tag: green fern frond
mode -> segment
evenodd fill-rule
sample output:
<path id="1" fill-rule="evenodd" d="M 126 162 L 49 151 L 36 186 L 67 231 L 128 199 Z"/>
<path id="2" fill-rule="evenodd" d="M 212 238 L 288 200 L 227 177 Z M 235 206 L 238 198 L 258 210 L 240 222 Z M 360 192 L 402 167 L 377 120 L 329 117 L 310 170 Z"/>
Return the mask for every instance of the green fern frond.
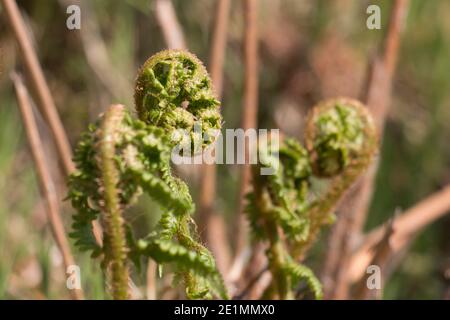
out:
<path id="1" fill-rule="evenodd" d="M 193 299 L 206 298 L 207 293 L 211 290 L 219 297 L 223 299 L 229 299 L 221 276 L 217 270 L 213 259 L 209 252 L 205 249 L 199 252 L 195 250 L 190 250 L 183 246 L 171 240 L 155 239 L 150 241 L 138 240 L 138 248 L 143 255 L 150 257 L 160 264 L 166 263 L 170 263 L 174 264 L 179 272 L 186 272 L 193 273 L 189 276 L 196 282 L 195 287 L 191 286 L 187 292 L 188 296 Z M 210 288 L 205 290 L 201 288 Z"/>
<path id="2" fill-rule="evenodd" d="M 170 164 L 173 149 L 181 142 L 188 141 L 189 146 L 197 146 L 193 153 L 198 153 L 214 141 L 215 135 L 209 131 L 221 128 L 220 104 L 214 94 L 209 76 L 201 62 L 192 53 L 176 50 L 162 51 L 151 57 L 141 69 L 136 80 L 135 101 L 139 119 L 134 119 L 123 106 L 111 106 L 80 140 L 74 158 L 77 170 L 70 176 L 68 197 L 76 211 L 73 217 L 73 231 L 70 235 L 75 239 L 75 243 L 81 250 L 92 250 L 94 256 L 103 256 L 103 267 L 113 269 L 112 276 L 113 298 L 126 297 L 122 285 L 120 294 L 114 289 L 117 283 L 128 272 L 126 260 L 130 260 L 139 268 L 142 255 L 150 257 L 159 263 L 170 263 L 175 265 L 175 272 L 182 275 L 188 298 L 209 298 L 216 296 L 224 299 L 228 298 L 222 278 L 217 270 L 211 253 L 200 244 L 190 215 L 194 212 L 195 207 L 186 184 L 172 174 Z M 160 205 L 164 212 L 156 230 L 147 239 L 135 240 L 132 228 L 123 218 L 123 211 L 134 203 L 144 191 Z M 103 248 L 96 244 L 92 229 L 92 222 L 99 219 L 104 227 Z M 122 276 L 116 271 L 119 264 L 122 269 Z M 202 134 L 208 138 L 200 140 Z M 200 135 L 196 128 L 201 128 Z"/>
<path id="3" fill-rule="evenodd" d="M 197 141 L 194 125 L 198 125 L 201 129 L 201 137 L 209 136 L 211 138 L 200 142 L 199 146 L 203 148 L 212 143 L 215 137 L 211 137 L 211 130 L 218 130 L 221 126 L 221 117 L 219 109 L 220 103 L 215 96 L 209 76 L 201 61 L 194 54 L 181 50 L 167 50 L 156 54 L 147 60 L 142 67 L 136 80 L 135 103 L 139 118 L 147 123 L 163 128 L 172 136 L 179 129 L 185 130 L 189 135 L 191 141 Z M 193 150 L 194 154 L 202 151 L 198 149 Z"/>
<path id="4" fill-rule="evenodd" d="M 372 118 L 366 108 L 360 102 L 350 99 L 340 98 L 323 102 L 313 108 L 308 118 L 305 129 L 305 148 L 294 139 L 286 138 L 280 143 L 270 140 L 267 146 L 259 145 L 258 153 L 260 157 L 259 164 L 254 165 L 252 172 L 253 184 L 253 192 L 247 195 L 247 214 L 253 234 L 257 234 L 257 240 L 269 242 L 269 266 L 273 276 L 273 281 L 266 293 L 281 298 L 291 298 L 293 286 L 301 279 L 305 279 L 318 299 L 321 295 L 320 283 L 309 268 L 296 263 L 302 260 L 316 238 L 322 226 L 333 220 L 333 210 L 344 193 L 371 162 L 377 150 L 377 137 Z M 312 191 L 314 179 L 328 179 L 328 189 L 318 196 Z M 264 176 L 260 174 L 262 167 L 272 168 L 273 175 Z"/>
<path id="5" fill-rule="evenodd" d="M 265 237 L 263 221 L 262 221 L 259 210 L 256 204 L 255 194 L 249 192 L 246 196 L 246 206 L 244 211 L 250 224 L 251 230 L 254 240 L 258 241 L 264 239 Z"/>
<path id="6" fill-rule="evenodd" d="M 300 264 L 296 264 L 295 262 L 290 261 L 284 265 L 284 270 L 287 275 L 291 278 L 293 287 L 296 287 L 300 281 L 304 280 L 307 284 L 311 291 L 313 292 L 316 299 L 322 299 L 323 295 L 322 286 L 319 280 L 314 274 L 313 271 L 304 265 Z"/>

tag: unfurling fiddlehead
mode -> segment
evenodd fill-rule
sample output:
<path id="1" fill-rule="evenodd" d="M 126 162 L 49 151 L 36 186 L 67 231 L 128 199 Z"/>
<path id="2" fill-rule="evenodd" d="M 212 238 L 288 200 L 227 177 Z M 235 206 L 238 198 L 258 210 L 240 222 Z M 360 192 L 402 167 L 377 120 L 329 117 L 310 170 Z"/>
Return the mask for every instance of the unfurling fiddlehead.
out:
<path id="1" fill-rule="evenodd" d="M 260 163 L 253 167 L 253 192 L 248 195 L 247 215 L 257 240 L 269 242 L 268 257 L 273 280 L 266 292 L 266 296 L 277 296 L 281 299 L 294 298 L 293 291 L 300 280 L 304 279 L 317 298 L 321 298 L 321 285 L 310 269 L 299 263 L 315 239 L 322 226 L 333 221 L 333 211 L 338 201 L 355 180 L 368 166 L 377 151 L 377 137 L 372 118 L 365 107 L 357 101 L 342 98 L 323 102 L 312 109 L 307 121 L 305 133 L 305 148 L 293 139 L 285 139 L 279 145 L 270 138 L 267 146 L 259 145 Z M 328 183 L 325 191 L 319 192 L 313 187 L 318 179 L 325 179 Z M 273 168 L 273 175 L 260 175 L 260 167 Z"/>
<path id="2" fill-rule="evenodd" d="M 151 57 L 141 68 L 136 81 L 135 102 L 139 119 L 134 119 L 122 105 L 110 106 L 96 125 L 92 125 L 79 144 L 75 154 L 77 170 L 70 178 L 68 196 L 77 212 L 74 216 L 73 231 L 72 235 L 81 249 L 93 251 L 93 256 L 103 256 L 103 265 L 111 274 L 113 298 L 127 298 L 128 278 L 128 259 L 138 264 L 141 257 L 150 257 L 160 264 L 171 263 L 179 279 L 183 280 L 188 298 L 228 297 L 222 279 L 216 268 L 214 260 L 210 252 L 198 242 L 194 223 L 191 217 L 194 207 L 187 185 L 171 174 L 170 160 L 172 150 L 176 145 L 189 142 L 196 154 L 213 142 L 214 135 L 210 133 L 210 129 L 220 129 L 221 123 L 219 104 L 213 92 L 210 79 L 203 65 L 195 56 L 185 51 L 162 51 Z M 143 191 L 148 194 L 165 210 L 156 229 L 143 239 L 135 239 L 131 227 L 123 218 L 123 211 L 132 204 Z M 101 248 L 96 244 L 90 224 L 99 217 L 104 229 L 104 244 Z M 195 129 L 196 125 L 201 128 L 200 135 Z"/>
<path id="3" fill-rule="evenodd" d="M 215 131 L 221 129 L 221 116 L 219 110 L 220 103 L 213 92 L 211 80 L 204 66 L 198 58 L 186 51 L 174 50 L 167 50 L 156 54 L 147 60 L 141 69 L 136 81 L 135 98 L 136 108 L 139 118 L 145 122 L 165 129 L 177 143 L 182 137 L 192 144 L 193 152 L 197 153 L 212 143 L 215 137 Z M 201 130 L 195 130 L 197 126 Z"/>

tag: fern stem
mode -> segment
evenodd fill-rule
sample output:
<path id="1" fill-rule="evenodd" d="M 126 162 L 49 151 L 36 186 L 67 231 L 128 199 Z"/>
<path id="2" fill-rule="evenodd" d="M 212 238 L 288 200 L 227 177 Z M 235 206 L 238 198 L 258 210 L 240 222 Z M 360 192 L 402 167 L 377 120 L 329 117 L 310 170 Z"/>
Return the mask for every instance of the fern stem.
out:
<path id="1" fill-rule="evenodd" d="M 128 269 L 126 261 L 127 257 L 127 250 L 124 226 L 124 222 L 120 205 L 118 188 L 119 178 L 119 174 L 115 164 L 115 144 L 116 132 L 119 127 L 124 115 L 124 107 L 121 105 L 112 105 L 105 113 L 101 130 L 99 162 L 104 192 L 104 204 L 102 220 L 104 226 L 105 240 L 106 259 L 110 259 L 109 265 L 111 269 L 112 295 L 114 300 L 124 300 L 128 298 Z"/>
<path id="2" fill-rule="evenodd" d="M 269 250 L 270 256 L 269 254 L 270 268 L 272 273 L 275 281 L 279 299 L 284 300 L 293 298 L 291 287 L 291 282 L 290 280 L 283 271 L 283 266 L 285 262 L 285 255 L 282 242 L 279 236 L 276 231 L 276 226 L 271 222 L 269 228 L 274 229 L 269 233 L 273 236 L 269 236 L 270 245 Z"/>
<path id="3" fill-rule="evenodd" d="M 191 241 L 189 228 L 188 223 L 189 216 L 185 215 L 180 219 L 178 233 L 177 231 L 177 236 L 179 243 L 183 246 L 187 248 L 195 251 L 199 253 L 198 247 L 196 243 L 195 244 Z M 186 292 L 189 298 L 189 294 L 195 291 L 197 287 L 196 280 L 193 274 L 188 271 L 184 271 L 182 276 L 186 286 Z"/>
<path id="4" fill-rule="evenodd" d="M 268 258 L 269 256 L 269 268 L 272 274 L 275 287 L 275 291 L 272 291 L 273 293 L 278 292 L 278 298 L 283 300 L 288 299 L 292 299 L 293 295 L 290 280 L 283 271 L 283 267 L 286 261 L 285 262 L 286 253 L 277 228 L 277 222 L 273 220 L 271 214 L 272 206 L 270 196 L 267 191 L 262 188 L 257 175 L 253 175 L 254 179 L 254 187 L 256 198 L 256 203 L 263 217 L 265 230 L 269 241 Z"/>

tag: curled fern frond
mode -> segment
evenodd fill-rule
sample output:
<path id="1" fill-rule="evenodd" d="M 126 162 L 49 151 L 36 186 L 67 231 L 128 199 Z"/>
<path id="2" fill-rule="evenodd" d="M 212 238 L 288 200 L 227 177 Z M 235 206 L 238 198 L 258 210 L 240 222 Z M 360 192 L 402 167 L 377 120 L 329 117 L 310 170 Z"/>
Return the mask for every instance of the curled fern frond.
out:
<path id="1" fill-rule="evenodd" d="M 365 165 L 370 162 L 376 149 L 377 139 L 375 127 L 373 120 L 367 108 L 359 102 L 353 99 L 339 98 L 341 99 L 329 100 L 321 103 L 312 109 L 307 121 L 305 136 L 306 147 L 310 153 L 313 166 L 314 174 L 319 177 L 329 177 L 337 175 L 341 173 L 348 168 L 357 164 Z"/>
<path id="2" fill-rule="evenodd" d="M 361 174 L 367 169 L 378 151 L 378 136 L 372 116 L 364 105 L 354 99 L 340 98 L 325 101 L 314 107 L 308 118 L 305 133 L 305 141 L 313 166 L 313 174 L 320 178 L 329 178 L 328 188 L 310 204 L 309 214 L 311 222 L 311 228 L 308 238 L 294 248 L 296 258 L 302 259 L 307 251 L 313 243 L 323 225 L 328 224 L 334 220 L 333 211 L 344 194 Z"/>
<path id="3" fill-rule="evenodd" d="M 308 268 L 298 263 L 312 244 L 322 226 L 332 220 L 332 212 L 340 198 L 356 179 L 369 165 L 377 151 L 377 137 L 372 118 L 366 108 L 359 101 L 343 98 L 326 101 L 313 108 L 308 118 L 305 133 L 306 149 L 296 141 L 288 138 L 280 143 L 269 142 L 268 146 L 259 146 L 260 163 L 253 166 L 253 192 L 248 195 L 247 213 L 253 232 L 258 235 L 257 240 L 269 242 L 268 256 L 270 269 L 273 275 L 273 281 L 270 292 L 275 292 L 280 299 L 293 297 L 292 288 L 301 279 L 305 279 L 316 296 L 320 297 L 320 284 Z M 318 179 L 327 179 L 328 185 L 325 192 L 313 191 L 313 181 Z M 260 174 L 262 166 L 272 168 L 273 175 L 264 176 Z"/>
<path id="4" fill-rule="evenodd" d="M 151 57 L 141 69 L 136 82 L 136 106 L 140 119 L 134 119 L 123 106 L 112 106 L 83 137 L 76 150 L 74 159 L 77 169 L 70 177 L 68 198 L 75 209 L 72 237 L 81 250 L 91 250 L 94 256 L 103 256 L 103 267 L 112 270 L 113 298 L 126 298 L 128 277 L 127 258 L 138 266 L 142 256 L 153 258 L 157 263 L 172 263 L 176 273 L 181 275 L 189 298 L 219 297 L 224 299 L 228 298 L 222 278 L 217 270 L 211 253 L 199 242 L 191 216 L 195 208 L 187 184 L 172 175 L 170 164 L 172 149 L 180 142 L 172 137 L 179 130 L 187 130 L 191 138 L 197 138 L 196 123 L 205 130 L 220 129 L 221 121 L 218 102 L 213 93 L 209 76 L 200 61 L 187 51 L 163 51 Z M 144 191 L 159 204 L 164 211 L 157 229 L 144 239 L 135 239 L 131 226 L 123 219 L 123 213 Z M 95 242 L 91 226 L 93 221 L 100 218 L 104 229 L 104 244 L 102 248 Z M 205 140 L 199 146 L 204 147 L 213 141 Z M 116 283 L 121 283 L 120 290 L 115 288 Z"/>
<path id="5" fill-rule="evenodd" d="M 193 54 L 183 50 L 167 50 L 158 53 L 147 60 L 142 67 L 137 77 L 135 91 L 135 103 L 139 118 L 145 122 L 165 129 L 173 139 L 180 140 L 185 131 L 189 136 L 189 142 L 198 147 L 193 150 L 195 154 L 199 152 L 213 142 L 215 138 L 215 132 L 221 128 L 221 117 L 219 109 L 220 103 L 217 99 L 213 90 L 211 79 L 201 61 Z"/>

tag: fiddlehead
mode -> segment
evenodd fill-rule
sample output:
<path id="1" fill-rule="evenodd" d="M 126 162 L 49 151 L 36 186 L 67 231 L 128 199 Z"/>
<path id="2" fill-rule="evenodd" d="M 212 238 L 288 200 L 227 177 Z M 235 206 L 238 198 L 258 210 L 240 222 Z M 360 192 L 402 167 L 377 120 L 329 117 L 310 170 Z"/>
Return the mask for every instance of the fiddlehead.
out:
<path id="1" fill-rule="evenodd" d="M 112 216 L 119 216 L 122 224 L 123 211 L 134 202 L 138 195 L 145 191 L 163 208 L 164 212 L 156 230 L 143 239 L 134 239 L 131 226 L 123 222 L 120 234 L 125 234 L 126 241 L 121 243 L 122 262 L 124 256 L 138 264 L 141 256 L 150 257 L 160 264 L 171 263 L 186 286 L 186 293 L 189 298 L 202 298 L 216 296 L 227 299 L 227 294 L 221 277 L 216 269 L 214 260 L 210 252 L 198 242 L 194 223 L 191 217 L 194 207 L 187 185 L 171 173 L 170 161 L 172 149 L 179 143 L 184 141 L 179 129 L 188 129 L 189 139 L 196 135 L 194 128 L 196 120 L 211 127 L 220 128 L 219 104 L 212 93 L 209 77 L 201 63 L 192 54 L 182 51 L 165 51 L 150 58 L 142 68 L 136 82 L 136 107 L 141 120 L 133 119 L 123 107 L 111 107 L 101 118 L 98 124 L 90 127 L 89 133 L 84 136 L 75 153 L 75 159 L 78 170 L 70 177 L 68 196 L 77 212 L 74 216 L 73 235 L 81 249 L 93 251 L 94 256 L 103 255 L 103 266 L 113 269 L 112 240 L 108 232 Z M 95 243 L 90 226 L 100 215 L 105 231 L 105 245 L 101 248 Z M 107 152 L 109 163 L 115 173 L 112 180 L 103 174 L 105 170 L 103 156 L 104 149 L 100 143 L 105 140 L 109 142 Z M 116 202 L 115 210 L 113 214 L 104 193 L 106 182 L 113 186 Z M 202 147 L 209 145 L 213 140 L 202 142 Z M 119 295 L 113 288 L 113 297 L 118 299 Z M 189 105 L 186 110 L 182 105 L 186 100 Z"/>
<path id="2" fill-rule="evenodd" d="M 356 100 L 343 98 L 332 100 L 327 100 L 314 107 L 308 118 L 305 133 L 305 143 L 310 155 L 313 171 L 313 175 L 319 178 L 326 178 L 330 181 L 327 190 L 310 203 L 309 215 L 311 219 L 311 230 L 307 239 L 299 244 L 296 248 L 296 258 L 302 258 L 306 251 L 312 244 L 322 225 L 334 221 L 333 211 L 345 192 L 365 170 L 370 164 L 378 150 L 378 137 L 373 119 L 366 107 Z"/>
<path id="3" fill-rule="evenodd" d="M 304 279 L 317 298 L 321 297 L 320 283 L 311 271 L 302 265 L 297 265 L 314 241 L 321 227 L 332 220 L 332 212 L 342 195 L 369 164 L 377 150 L 377 141 L 374 124 L 368 111 L 357 101 L 346 99 L 337 99 L 324 102 L 313 108 L 308 118 L 305 134 L 306 149 L 293 139 L 286 139 L 279 145 L 270 139 L 267 146 L 259 145 L 260 163 L 253 168 L 253 192 L 248 195 L 247 213 L 256 239 L 269 242 L 268 257 L 273 280 L 270 290 L 276 292 L 279 298 L 293 298 L 293 289 L 300 279 Z M 328 179 L 328 188 L 317 196 L 312 183 L 314 179 Z M 265 176 L 260 175 L 260 167 L 272 167 L 274 175 Z"/>
<path id="4" fill-rule="evenodd" d="M 215 139 L 213 132 L 219 130 L 221 126 L 221 117 L 219 109 L 220 104 L 213 91 L 211 80 L 204 66 L 196 56 L 186 51 L 180 50 L 167 50 L 156 54 L 147 60 L 142 67 L 136 80 L 135 97 L 136 110 L 140 119 L 149 124 L 164 128 L 178 144 L 182 136 L 192 143 L 194 153 L 201 152 L 200 147 L 207 147 Z M 183 133 L 188 132 L 187 138 Z M 195 130 L 196 125 L 200 130 Z"/>

